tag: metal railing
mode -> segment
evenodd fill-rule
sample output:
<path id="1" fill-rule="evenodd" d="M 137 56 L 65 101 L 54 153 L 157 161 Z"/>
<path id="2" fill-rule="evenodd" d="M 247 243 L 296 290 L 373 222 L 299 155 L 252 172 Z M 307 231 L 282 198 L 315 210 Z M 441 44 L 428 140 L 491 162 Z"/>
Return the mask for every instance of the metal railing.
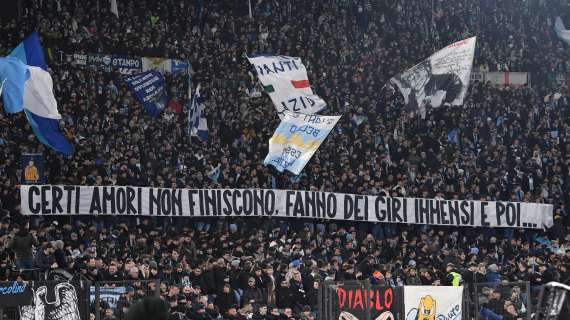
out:
<path id="1" fill-rule="evenodd" d="M 90 291 L 91 312 L 95 314 L 95 319 L 99 320 L 106 317 L 113 316 L 117 319 L 124 319 L 126 313 L 131 305 L 141 299 L 148 296 L 160 296 L 160 280 L 126 280 L 124 281 L 111 281 L 95 282 Z"/>
<path id="2" fill-rule="evenodd" d="M 471 285 L 473 289 L 472 294 L 474 304 L 471 305 L 474 307 L 473 318 L 478 320 L 483 319 L 487 320 L 501 319 L 504 317 L 511 317 L 515 319 L 530 320 L 532 312 L 531 290 L 529 282 L 520 282 L 510 283 L 503 282 L 499 283 L 479 283 Z"/>

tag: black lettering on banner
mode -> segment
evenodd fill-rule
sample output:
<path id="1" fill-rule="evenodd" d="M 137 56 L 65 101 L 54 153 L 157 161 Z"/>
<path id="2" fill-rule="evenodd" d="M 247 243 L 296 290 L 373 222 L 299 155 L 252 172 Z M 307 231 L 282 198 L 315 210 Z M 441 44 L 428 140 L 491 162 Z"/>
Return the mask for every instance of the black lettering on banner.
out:
<path id="1" fill-rule="evenodd" d="M 465 200 L 461 201 L 460 202 L 461 220 L 461 224 L 464 225 L 472 225 L 472 222 L 470 218 L 471 214 L 470 213 L 469 206 L 469 202 Z"/>
<path id="2" fill-rule="evenodd" d="M 77 185 L 76 190 L 75 197 L 76 195 L 75 205 L 75 212 L 78 213 L 79 213 L 80 201 L 81 188 L 78 186 Z"/>
<path id="3" fill-rule="evenodd" d="M 130 187 L 126 187 L 127 201 L 127 214 L 129 215 L 138 213 L 135 207 L 133 202 L 134 202 L 136 195 L 134 188 Z"/>
<path id="4" fill-rule="evenodd" d="M 115 210 L 116 206 L 115 201 L 115 187 L 111 186 L 112 187 L 103 187 L 102 194 L 102 209 L 104 213 L 106 213 L 115 214 Z M 110 206 L 111 208 L 109 212 L 108 208 L 107 203 L 110 202 Z"/>
<path id="5" fill-rule="evenodd" d="M 95 187 L 96 188 L 93 188 L 92 196 L 90 206 L 89 213 L 92 214 L 100 214 L 102 210 L 101 203 L 101 201 L 99 193 L 99 189 Z"/>
<path id="6" fill-rule="evenodd" d="M 203 216 L 204 216 L 205 213 L 204 208 L 204 201 L 203 190 L 198 190 L 199 200 L 200 215 Z"/>
<path id="7" fill-rule="evenodd" d="M 521 203 L 516 202 L 516 223 L 517 227 L 520 227 L 521 209 Z"/>
<path id="8" fill-rule="evenodd" d="M 149 214 L 151 215 L 155 215 L 153 214 L 159 215 L 160 213 L 160 202 L 159 197 L 160 199 L 161 189 L 159 188 L 155 189 L 150 187 L 149 192 Z M 155 195 L 155 190 L 159 194 Z M 156 214 L 155 211 L 155 206 L 156 208 Z"/>
<path id="9" fill-rule="evenodd" d="M 28 192 L 28 206 L 30 209 L 31 213 L 35 214 L 39 214 L 41 210 L 41 204 L 40 206 L 41 201 L 40 190 L 39 188 L 35 186 L 30 186 Z M 40 196 L 40 202 L 34 202 L 34 194 Z"/>
<path id="10" fill-rule="evenodd" d="M 264 190 L 254 190 L 253 195 L 254 201 L 253 210 L 253 214 L 256 216 L 261 215 L 259 214 L 264 215 L 264 201 L 263 196 Z M 260 208 L 261 212 L 258 211 L 258 208 Z"/>
<path id="11" fill-rule="evenodd" d="M 457 201 L 449 201 L 448 204 L 448 211 L 450 223 L 452 225 L 460 225 L 461 223 L 459 213 L 460 213 L 459 208 L 459 202 Z"/>
<path id="12" fill-rule="evenodd" d="M 320 218 L 324 218 L 325 217 L 327 212 L 326 203 L 326 195 L 324 192 L 320 192 L 316 194 L 315 201 L 316 216 Z"/>
<path id="13" fill-rule="evenodd" d="M 359 204 L 360 203 L 365 202 L 361 205 L 364 205 L 364 211 L 366 214 L 367 201 L 366 197 L 361 195 L 356 195 L 354 200 L 354 219 L 357 221 L 363 221 L 365 220 L 365 216 L 361 214 L 363 210 Z"/>
<path id="14" fill-rule="evenodd" d="M 431 224 L 430 205 L 430 203 L 428 199 L 420 199 L 419 206 L 419 213 L 421 221 L 420 221 L 423 225 L 424 221 L 424 215 L 425 217 L 425 223 L 427 224 Z"/>
<path id="15" fill-rule="evenodd" d="M 304 200 L 305 206 L 305 212 L 306 212 L 308 216 L 315 217 L 319 217 L 317 216 L 316 199 L 316 194 L 313 190 L 313 192 L 309 191 L 305 191 L 305 202 Z"/>
<path id="16" fill-rule="evenodd" d="M 253 210 L 253 195 L 251 191 L 252 190 L 247 189 L 243 191 L 243 198 L 242 196 L 243 202 L 243 207 L 244 215 L 248 216 L 251 215 L 251 214 Z"/>
<path id="17" fill-rule="evenodd" d="M 504 204 L 498 201 L 497 201 L 495 206 L 496 208 L 496 214 L 497 226 L 501 226 L 502 225 L 501 221 L 501 217 L 505 214 L 505 210 L 506 208 Z"/>
<path id="18" fill-rule="evenodd" d="M 126 212 L 127 206 L 127 199 L 126 192 L 125 188 L 121 187 L 116 189 L 116 204 L 117 212 L 122 215 Z M 109 212 L 105 212 L 103 213 L 107 213 Z"/>
<path id="19" fill-rule="evenodd" d="M 140 188 L 137 188 L 138 198 L 138 214 L 141 215 L 142 213 L 142 188 L 138 187 Z"/>
<path id="20" fill-rule="evenodd" d="M 63 191 L 57 186 L 52 186 L 52 213 L 57 214 L 58 214 L 63 212 L 63 208 L 61 206 L 60 202 L 63 196 Z"/>
<path id="21" fill-rule="evenodd" d="M 67 213 L 70 214 L 72 213 L 72 202 L 73 190 L 76 188 L 72 186 L 65 186 L 63 187 L 67 195 Z M 78 209 L 74 212 L 77 214 L 78 213 Z"/>
<path id="22" fill-rule="evenodd" d="M 354 202 L 350 195 L 344 195 L 344 215 L 343 219 L 346 220 L 350 220 L 352 217 L 354 209 Z"/>
<path id="23" fill-rule="evenodd" d="M 158 214 L 163 215 L 171 215 L 172 206 L 171 201 L 171 194 L 170 189 L 162 189 L 162 191 L 160 195 L 160 209 Z"/>
<path id="24" fill-rule="evenodd" d="M 175 189 L 174 191 L 173 189 L 171 193 L 172 197 L 172 211 L 171 215 L 176 215 L 178 211 L 178 215 L 181 216 L 183 215 L 182 204 L 182 193 L 180 189 Z"/>
<path id="25" fill-rule="evenodd" d="M 437 221 L 438 226 L 440 223 L 441 225 L 441 218 L 438 203 L 438 201 L 433 199 L 434 200 L 430 199 L 431 200 L 428 200 L 430 204 L 429 206 L 430 208 L 430 220 L 433 222 Z M 435 219 L 434 217 L 435 215 Z"/>
<path id="26" fill-rule="evenodd" d="M 194 216 L 195 212 L 194 213 L 194 208 L 195 204 L 196 204 L 193 196 L 199 192 L 196 190 L 188 190 L 188 198 L 190 211 L 190 215 L 193 216 Z"/>
<path id="27" fill-rule="evenodd" d="M 222 214 L 222 191 L 220 190 L 216 190 L 216 199 L 217 209 L 216 214 L 217 216 L 221 216 Z M 180 203 L 180 211 L 179 215 L 182 215 L 181 201 Z M 174 203 L 174 196 L 173 197 L 173 205 Z M 174 195 L 174 193 L 172 194 Z M 175 212 L 174 213 L 175 215 Z"/>
<path id="28" fill-rule="evenodd" d="M 300 216 L 303 217 L 304 215 L 304 211 L 303 213 L 304 207 L 304 200 L 301 192 L 296 192 L 295 195 L 295 202 L 293 210 L 293 216 L 298 217 L 296 216 Z"/>
<path id="29" fill-rule="evenodd" d="M 207 216 L 215 215 L 216 209 L 216 202 L 215 195 L 214 193 L 210 194 L 208 190 L 204 190 L 204 205 L 206 213 L 204 214 Z M 212 211 L 210 211 L 210 207 L 212 207 Z"/>
<path id="30" fill-rule="evenodd" d="M 403 220 L 399 212 L 399 211 L 402 207 L 402 204 L 400 199 L 398 198 L 391 198 L 391 212 L 392 220 L 390 221 L 396 222 L 394 221 L 402 222 Z"/>
<path id="31" fill-rule="evenodd" d="M 448 213 L 446 210 L 446 209 L 448 202 L 449 201 L 441 200 L 443 201 L 438 201 L 440 206 L 441 218 L 442 224 L 447 225 L 451 224 L 447 217 Z"/>
<path id="32" fill-rule="evenodd" d="M 48 192 L 49 192 L 51 187 L 49 186 L 41 186 L 41 208 L 42 214 L 50 214 L 51 212 L 50 208 L 49 207 L 50 204 L 48 199 L 47 196 Z"/>
<path id="33" fill-rule="evenodd" d="M 407 201 L 408 200 L 404 199 L 402 201 L 402 214 L 404 222 L 406 223 L 408 222 L 408 218 Z"/>
<path id="34" fill-rule="evenodd" d="M 296 193 L 293 191 L 286 191 L 286 199 L 285 203 L 286 211 L 286 216 L 290 216 L 291 213 L 290 212 L 291 206 L 293 205 L 291 202 L 291 197 L 295 195 Z"/>
<path id="35" fill-rule="evenodd" d="M 275 194 L 273 190 L 267 190 L 266 189 L 264 202 L 265 206 L 265 215 L 269 215 L 270 216 L 274 214 L 275 210 Z"/>
<path id="36" fill-rule="evenodd" d="M 378 221 L 378 222 L 382 222 L 386 221 L 387 217 L 387 212 L 386 210 L 381 208 L 380 206 L 383 205 L 384 207 L 386 203 L 386 199 L 383 197 L 380 196 L 376 198 L 375 205 L 375 214 Z"/>
<path id="37" fill-rule="evenodd" d="M 242 196 L 240 190 L 234 190 L 232 197 L 232 202 L 234 214 L 240 216 L 243 211 L 243 204 L 239 204 L 238 206 L 238 197 L 240 201 L 242 200 Z"/>
<path id="38" fill-rule="evenodd" d="M 511 226 L 509 227 L 514 227 L 517 219 L 517 211 L 516 207 L 514 203 L 507 203 L 506 206 L 506 219 L 507 225 Z"/>
<path id="39" fill-rule="evenodd" d="M 490 224 L 487 220 L 487 214 L 485 211 L 485 207 L 489 206 L 488 205 L 488 202 L 484 201 L 480 203 L 481 213 L 481 225 L 486 227 L 490 226 Z"/>
<path id="40" fill-rule="evenodd" d="M 232 192 L 229 190 L 224 190 L 223 193 L 223 198 L 225 206 L 225 207 L 223 210 L 223 214 L 227 216 L 231 215 L 232 213 L 232 207 L 230 201 L 231 195 L 232 197 Z"/>
<path id="41" fill-rule="evenodd" d="M 336 217 L 337 211 L 337 200 L 335 195 L 331 193 L 327 195 L 327 204 L 326 209 L 327 207 L 327 215 L 329 219 L 333 219 Z"/>

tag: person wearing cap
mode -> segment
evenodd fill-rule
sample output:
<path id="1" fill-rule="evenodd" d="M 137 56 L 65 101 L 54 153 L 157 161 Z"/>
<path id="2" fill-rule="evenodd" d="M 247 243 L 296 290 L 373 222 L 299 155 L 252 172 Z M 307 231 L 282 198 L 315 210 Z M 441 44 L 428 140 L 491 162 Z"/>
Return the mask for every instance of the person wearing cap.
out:
<path id="1" fill-rule="evenodd" d="M 446 276 L 444 281 L 444 285 L 458 286 L 462 285 L 463 281 L 461 274 L 456 270 L 455 271 L 455 267 L 453 263 L 448 263 L 446 267 Z"/>

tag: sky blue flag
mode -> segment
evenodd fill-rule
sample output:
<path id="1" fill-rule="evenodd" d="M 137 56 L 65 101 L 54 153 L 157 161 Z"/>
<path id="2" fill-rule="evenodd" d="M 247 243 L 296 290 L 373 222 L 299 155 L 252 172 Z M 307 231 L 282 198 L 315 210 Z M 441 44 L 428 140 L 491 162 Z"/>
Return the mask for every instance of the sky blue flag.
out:
<path id="1" fill-rule="evenodd" d="M 47 65 L 45 61 L 44 52 L 39 40 L 39 36 L 37 32 L 32 32 L 15 48 L 12 51 L 8 56 L 19 58 L 25 65 L 35 66 L 39 67 L 46 71 L 47 71 Z"/>
<path id="2" fill-rule="evenodd" d="M 58 121 L 53 119 L 45 118 L 37 115 L 25 109 L 26 116 L 31 127 L 40 142 L 58 152 L 68 156 L 72 155 L 74 151 L 74 147 L 63 135 L 60 130 Z"/>
<path id="3" fill-rule="evenodd" d="M 200 85 L 198 85 L 195 93 L 190 100 L 188 122 L 189 120 L 189 131 L 191 136 L 195 136 L 203 141 L 207 141 L 209 136 L 207 120 L 204 114 L 204 108 L 203 99 L 200 94 Z"/>
<path id="4" fill-rule="evenodd" d="M 27 66 L 18 59 L 9 57 L 0 57 L 0 82 L 4 82 L 2 94 L 5 112 L 10 113 L 15 113 L 23 111 L 23 94 L 26 80 L 28 80 L 30 76 Z"/>
<path id="5" fill-rule="evenodd" d="M 34 133 L 40 142 L 54 150 L 65 155 L 72 155 L 74 151 L 74 147 L 65 137 L 61 132 L 59 126 L 59 119 L 48 118 L 31 111 L 38 107 L 36 106 L 24 106 L 26 117 Z M 47 66 L 44 55 L 43 50 L 39 41 L 39 35 L 35 32 L 33 32 L 25 38 L 23 42 L 18 45 L 9 55 L 10 59 L 19 59 L 24 66 L 27 73 L 26 81 L 30 79 L 30 72 L 28 66 L 39 67 L 47 73 Z M 46 92 L 46 87 L 34 88 L 43 96 L 53 96 L 53 92 Z M 58 107 L 54 101 L 53 108 L 55 109 Z M 24 90 L 22 90 L 22 100 L 23 98 Z"/>

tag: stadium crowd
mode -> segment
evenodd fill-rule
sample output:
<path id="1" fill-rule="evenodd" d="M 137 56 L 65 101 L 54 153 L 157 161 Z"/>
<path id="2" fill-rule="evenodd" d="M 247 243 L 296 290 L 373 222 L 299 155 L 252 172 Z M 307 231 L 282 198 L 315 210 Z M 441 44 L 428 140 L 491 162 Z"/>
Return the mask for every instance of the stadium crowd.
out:
<path id="1" fill-rule="evenodd" d="M 12 279 L 16 268 L 62 269 L 81 274 L 92 281 L 133 281 L 114 309 L 102 304 L 105 320 L 120 319 L 131 304 L 155 286 L 139 280 L 160 279 L 159 288 L 177 319 L 245 319 L 314 319 L 318 289 L 324 280 L 370 279 L 372 283 L 400 286 L 405 284 L 450 285 L 455 279 L 449 275 L 458 271 L 465 283 L 530 281 L 534 291 L 549 281 L 570 279 L 569 217 L 570 193 L 570 94 L 567 87 L 556 87 L 551 80 L 552 73 L 570 73 L 569 48 L 553 34 L 553 17 L 569 12 L 568 0 L 399 1 L 394 0 L 252 1 L 252 19 L 246 1 L 119 1 L 119 18 L 109 12 L 107 1 L 25 0 L 22 21 L 1 21 L 0 46 L 5 53 L 19 43 L 29 31 L 39 31 L 48 59 L 62 118 L 61 126 L 77 149 L 69 159 L 46 149 L 36 140 L 22 115 L 0 114 L 0 206 L 3 219 L 0 228 L 0 279 Z M 25 219 L 19 215 L 20 154 L 39 151 L 45 155 L 46 179 L 50 184 L 150 186 L 180 188 L 264 188 L 305 189 L 365 194 L 456 199 L 478 199 L 549 203 L 555 205 L 555 224 L 550 230 L 480 229 L 294 220 L 192 220 L 66 217 Z M 313 89 L 328 102 L 330 114 L 344 114 L 340 122 L 298 178 L 262 166 L 268 141 L 279 120 L 268 97 L 251 94 L 260 90 L 244 56 L 264 52 L 301 57 L 306 64 Z M 533 86 L 503 87 L 473 81 L 464 107 L 432 109 L 425 120 L 403 113 L 403 97 L 384 86 L 390 77 L 412 66 L 446 44 L 477 34 L 476 71 L 522 71 L 531 73 Z M 189 59 L 194 71 L 191 81 L 202 86 L 209 128 L 208 142 L 188 137 L 186 109 L 187 76 L 175 75 L 167 78 L 172 99 L 161 117 L 152 120 L 132 97 L 118 73 L 77 67 L 57 58 L 57 53 L 102 53 Z M 516 295 L 498 303 L 489 303 L 489 309 L 509 319 L 525 312 Z M 207 175 L 219 164 L 222 173 L 214 180 Z"/>

